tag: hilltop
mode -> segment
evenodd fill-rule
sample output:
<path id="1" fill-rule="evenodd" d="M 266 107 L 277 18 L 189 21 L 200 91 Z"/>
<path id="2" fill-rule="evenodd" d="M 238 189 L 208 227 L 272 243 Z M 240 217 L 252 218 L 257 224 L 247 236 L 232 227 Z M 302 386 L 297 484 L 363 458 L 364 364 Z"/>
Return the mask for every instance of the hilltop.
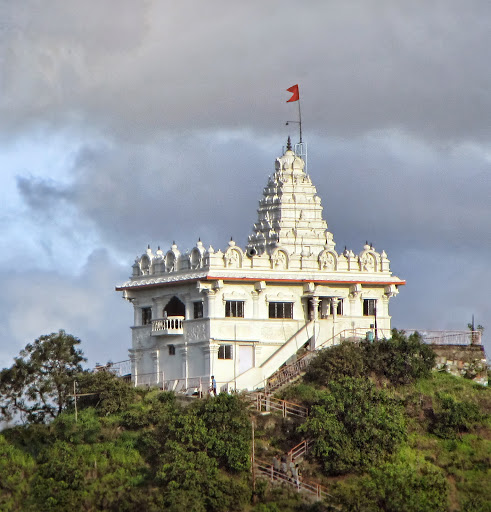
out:
<path id="1" fill-rule="evenodd" d="M 318 512 L 330 510 L 369 511 L 491 511 L 491 390 L 468 380 L 432 370 L 435 354 L 414 335 L 408 338 L 396 332 L 391 340 L 345 344 L 320 351 L 301 380 L 280 391 L 277 397 L 307 408 L 308 417 L 294 416 L 251 409 L 251 396 L 221 394 L 216 397 L 181 399 L 172 393 L 151 389 L 135 389 L 109 373 L 77 374 L 80 397 L 77 412 L 68 400 L 61 413 L 47 423 L 45 419 L 4 430 L 0 438 L 0 510 L 5 511 L 97 511 L 190 511 Z M 306 493 L 297 493 L 295 483 L 282 483 L 282 479 L 263 478 L 258 468 L 253 485 L 251 463 L 253 426 L 255 442 L 254 456 L 257 464 L 270 464 L 303 441 L 308 451 L 297 458 L 302 480 L 325 490 L 324 500 L 316 501 Z"/>

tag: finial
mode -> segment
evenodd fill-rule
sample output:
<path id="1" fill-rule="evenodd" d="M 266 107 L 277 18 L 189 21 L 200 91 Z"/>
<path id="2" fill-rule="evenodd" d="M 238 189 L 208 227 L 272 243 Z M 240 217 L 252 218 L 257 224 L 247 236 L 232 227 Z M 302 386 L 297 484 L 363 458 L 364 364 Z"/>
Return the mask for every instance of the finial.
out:
<path id="1" fill-rule="evenodd" d="M 199 236 L 198 242 L 201 242 L 201 238 Z"/>
<path id="2" fill-rule="evenodd" d="M 292 148 L 290 136 L 288 136 L 287 145 L 287 150 L 292 150 Z"/>
<path id="3" fill-rule="evenodd" d="M 161 249 L 159 244 L 158 249 L 159 252 Z"/>
<path id="4" fill-rule="evenodd" d="M 150 249 L 150 244 L 148 244 L 147 247 L 147 249 Z"/>

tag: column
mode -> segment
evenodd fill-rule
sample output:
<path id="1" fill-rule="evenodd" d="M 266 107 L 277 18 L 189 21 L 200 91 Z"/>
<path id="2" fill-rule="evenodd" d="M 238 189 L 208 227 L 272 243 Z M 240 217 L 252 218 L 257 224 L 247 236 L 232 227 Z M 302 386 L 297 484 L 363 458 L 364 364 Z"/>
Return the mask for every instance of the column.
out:
<path id="1" fill-rule="evenodd" d="M 193 319 L 194 315 L 193 307 L 193 303 L 190 298 L 189 296 L 185 296 L 184 300 L 185 304 L 185 320 L 188 320 Z"/>
<path id="2" fill-rule="evenodd" d="M 160 383 L 160 372 L 159 355 L 159 351 L 158 349 L 151 352 L 151 356 L 153 365 L 153 372 L 155 375 L 155 383 L 158 384 Z M 152 377 L 152 381 L 154 380 Z"/>
<path id="3" fill-rule="evenodd" d="M 314 324 L 313 335 L 311 343 L 311 350 L 314 350 L 316 346 L 316 342 L 318 337 L 318 321 L 319 319 L 318 308 L 320 300 L 319 297 L 314 296 L 313 298 L 312 296 L 313 318 Z"/>
<path id="4" fill-rule="evenodd" d="M 208 376 L 214 375 L 215 367 L 215 363 L 218 357 L 218 348 L 219 348 L 218 344 L 211 343 L 203 348 L 205 363 L 205 371 L 210 375 Z"/>
<path id="5" fill-rule="evenodd" d="M 205 317 L 212 318 L 216 317 L 215 316 L 215 303 L 216 293 L 214 290 L 206 289 L 204 290 L 207 296 L 207 300 L 206 303 L 207 309 Z"/>
<path id="6" fill-rule="evenodd" d="M 180 350 L 182 369 L 181 374 L 183 377 L 185 381 L 185 386 L 187 390 L 188 384 L 188 348 L 187 346 L 183 346 L 178 350 Z"/>
<path id="7" fill-rule="evenodd" d="M 256 291 L 252 291 L 251 293 L 253 301 L 253 317 L 254 319 L 259 318 L 259 293 Z"/>
<path id="8" fill-rule="evenodd" d="M 132 380 L 134 384 L 135 388 L 138 384 L 139 364 L 142 356 L 141 352 L 131 349 L 129 351 L 129 355 L 131 363 L 131 368 Z"/>

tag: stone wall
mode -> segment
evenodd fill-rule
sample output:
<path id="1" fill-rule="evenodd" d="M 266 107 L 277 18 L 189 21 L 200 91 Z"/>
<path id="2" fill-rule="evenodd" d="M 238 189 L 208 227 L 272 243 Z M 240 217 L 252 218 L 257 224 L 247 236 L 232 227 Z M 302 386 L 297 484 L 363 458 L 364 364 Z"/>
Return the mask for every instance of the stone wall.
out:
<path id="1" fill-rule="evenodd" d="M 470 378 L 474 381 L 483 385 L 487 385 L 488 380 L 487 373 L 487 363 L 483 345 L 431 345 L 431 347 L 436 354 L 436 369 L 444 369 L 454 375 Z"/>

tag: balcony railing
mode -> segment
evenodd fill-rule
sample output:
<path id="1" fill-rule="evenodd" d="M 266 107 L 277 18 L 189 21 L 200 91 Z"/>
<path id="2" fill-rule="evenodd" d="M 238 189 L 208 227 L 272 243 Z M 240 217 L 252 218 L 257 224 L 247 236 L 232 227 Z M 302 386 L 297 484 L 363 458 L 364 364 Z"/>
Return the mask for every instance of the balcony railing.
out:
<path id="1" fill-rule="evenodd" d="M 163 335 L 183 335 L 183 328 L 184 316 L 170 316 L 166 318 L 152 320 L 152 330 L 151 334 L 154 336 Z"/>

